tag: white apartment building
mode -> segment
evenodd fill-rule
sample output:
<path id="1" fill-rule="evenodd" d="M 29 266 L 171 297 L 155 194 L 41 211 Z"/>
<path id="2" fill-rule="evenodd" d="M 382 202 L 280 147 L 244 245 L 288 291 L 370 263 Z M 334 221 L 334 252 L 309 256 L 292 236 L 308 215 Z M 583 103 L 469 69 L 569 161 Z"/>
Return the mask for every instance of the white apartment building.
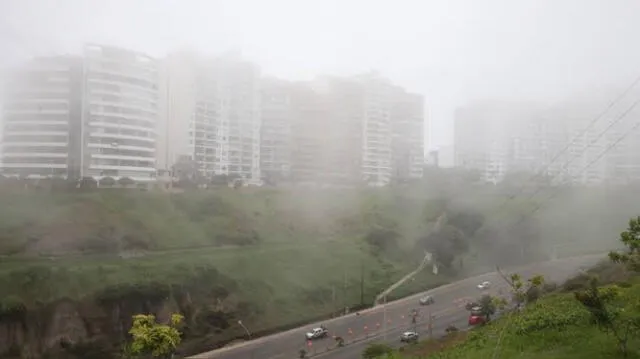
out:
<path id="1" fill-rule="evenodd" d="M 392 176 L 399 179 L 422 178 L 425 158 L 424 157 L 424 115 L 425 111 L 424 104 L 424 99 L 422 95 L 410 94 L 400 90 L 391 112 L 392 156 Z"/>
<path id="2" fill-rule="evenodd" d="M 164 62 L 162 88 L 164 118 L 160 130 L 164 138 L 159 141 L 160 168 L 170 170 L 180 158 L 186 157 L 193 161 L 199 172 L 206 178 L 216 175 L 224 175 L 241 177 L 249 181 L 260 182 L 260 133 L 261 129 L 260 92 L 260 70 L 254 65 L 236 58 L 228 57 L 209 59 L 185 52 L 170 54 Z"/>
<path id="3" fill-rule="evenodd" d="M 523 171 L 547 174 L 556 183 L 596 184 L 605 182 L 624 183 L 640 180 L 640 151 L 639 136 L 632 133 L 623 141 L 612 147 L 615 142 L 634 125 L 640 113 L 633 114 L 625 121 L 621 121 L 614 126 L 610 126 L 627 107 L 623 106 L 612 110 L 593 123 L 595 117 L 608 105 L 601 101 L 572 101 L 546 108 L 512 104 L 467 107 L 457 111 L 455 126 L 455 165 L 480 170 L 485 180 L 492 182 L 499 182 L 507 172 Z"/>
<path id="4" fill-rule="evenodd" d="M 70 178 L 91 177 L 98 179 L 108 176 L 116 178 L 128 177 L 136 181 L 154 181 L 156 174 L 156 128 L 159 117 L 158 100 L 158 77 L 157 66 L 154 60 L 142 54 L 117 48 L 97 45 L 86 45 L 82 56 L 43 57 L 34 59 L 15 71 L 5 93 L 2 173 L 30 177 L 56 176 Z"/>
<path id="5" fill-rule="evenodd" d="M 292 101 L 294 84 L 288 81 L 272 78 L 267 78 L 262 81 L 261 91 L 262 115 L 262 120 L 260 140 L 260 165 L 262 177 L 269 180 L 276 181 L 290 178 L 291 165 L 292 127 L 294 112 L 293 113 Z"/>
<path id="6" fill-rule="evenodd" d="M 83 176 L 98 178 L 109 176 L 115 178 L 128 177 L 137 181 L 156 181 L 156 131 L 160 119 L 159 98 L 159 71 L 157 61 L 143 54 L 118 48 L 98 45 L 87 45 L 84 49 L 84 70 L 85 74 L 83 110 L 83 131 L 82 162 Z"/>
<path id="7" fill-rule="evenodd" d="M 292 99 L 294 118 L 292 124 L 292 172 L 295 181 L 337 184 L 367 183 L 373 186 L 382 186 L 390 183 L 393 178 L 418 178 L 422 176 L 424 160 L 424 99 L 420 95 L 409 94 L 389 81 L 374 74 L 345 78 L 323 76 L 308 84 L 299 84 Z"/>
<path id="8" fill-rule="evenodd" d="M 79 157 L 81 118 L 82 61 L 78 58 L 67 56 L 37 58 L 12 71 L 3 91 L 3 119 L 2 153 L 0 169 L 4 175 L 34 178 L 53 177 L 76 177 L 80 176 Z"/>

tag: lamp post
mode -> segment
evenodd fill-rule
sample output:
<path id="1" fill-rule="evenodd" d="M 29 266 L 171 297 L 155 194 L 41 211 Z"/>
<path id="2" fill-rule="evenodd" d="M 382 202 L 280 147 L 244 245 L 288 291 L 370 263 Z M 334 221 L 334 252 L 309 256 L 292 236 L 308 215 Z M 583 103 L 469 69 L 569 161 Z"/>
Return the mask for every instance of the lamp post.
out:
<path id="1" fill-rule="evenodd" d="M 386 308 L 387 300 L 387 296 L 385 295 L 383 299 L 383 337 L 386 342 L 387 332 L 387 315 Z"/>

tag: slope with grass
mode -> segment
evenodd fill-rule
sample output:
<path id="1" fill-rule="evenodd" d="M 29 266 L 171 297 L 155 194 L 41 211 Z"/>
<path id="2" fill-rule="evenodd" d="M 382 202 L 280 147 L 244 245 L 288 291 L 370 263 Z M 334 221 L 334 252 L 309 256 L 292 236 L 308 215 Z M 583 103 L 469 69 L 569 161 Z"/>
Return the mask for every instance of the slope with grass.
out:
<path id="1" fill-rule="evenodd" d="M 392 358 L 403 359 L 436 358 L 440 359 L 515 358 L 521 359 L 536 358 L 554 359 L 613 358 L 640 358 L 640 341 L 637 340 L 638 324 L 640 320 L 640 277 L 635 273 L 628 271 L 624 265 L 608 262 L 603 262 L 588 271 L 569 280 L 558 290 L 527 306 L 523 311 L 508 313 L 487 325 L 469 331 L 451 333 L 440 339 L 422 342 L 405 348 L 399 353 L 394 354 Z M 591 312 L 584 304 L 577 300 L 576 293 L 587 293 L 596 278 L 601 285 L 596 290 L 601 293 L 616 293 L 603 302 L 607 313 L 600 311 Z M 594 321 L 594 314 L 610 316 L 615 326 L 608 328 Z M 626 335 L 630 338 L 626 355 L 620 349 L 618 338 Z M 610 329 L 615 328 L 616 334 Z"/>
<path id="2" fill-rule="evenodd" d="M 487 225 L 488 219 L 510 195 L 495 186 L 468 185 L 444 188 L 421 183 L 384 189 L 240 189 L 218 188 L 208 191 L 197 190 L 171 194 L 118 189 L 61 192 L 24 188 L 0 188 L 0 288 L 0 353 L 41 354 L 52 349 L 80 348 L 76 357 L 100 357 L 81 351 L 101 341 L 111 351 L 126 338 L 132 314 L 152 312 L 162 318 L 175 311 L 186 314 L 185 345 L 187 352 L 208 349 L 245 335 L 243 329 L 234 323 L 241 319 L 257 336 L 370 303 L 376 294 L 415 268 L 427 248 L 448 261 L 437 276 L 424 272 L 392 295 L 399 296 L 424 290 L 470 272 L 497 259 L 521 263 L 523 258 L 508 254 L 515 248 L 531 262 L 548 254 L 534 250 L 544 247 L 544 240 L 531 225 L 546 229 L 549 223 L 531 222 L 527 243 L 538 243 L 530 252 L 519 251 L 523 244 L 507 242 L 513 237 Z M 506 207 L 507 219 L 514 218 L 534 205 L 518 199 Z M 434 222 L 445 215 L 448 230 L 433 234 Z"/>

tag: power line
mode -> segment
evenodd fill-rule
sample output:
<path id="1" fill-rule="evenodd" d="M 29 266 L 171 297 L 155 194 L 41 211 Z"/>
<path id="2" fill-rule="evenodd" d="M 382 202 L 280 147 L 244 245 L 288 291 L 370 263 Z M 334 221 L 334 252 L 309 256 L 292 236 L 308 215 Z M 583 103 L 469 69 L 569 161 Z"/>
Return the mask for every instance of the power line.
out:
<path id="1" fill-rule="evenodd" d="M 608 146 L 591 161 L 576 174 L 580 175 L 596 163 L 607 153 L 618 145 L 622 141 L 634 131 L 640 127 L 640 121 L 637 123 L 624 133 Z M 640 103 L 640 99 L 637 99 L 620 117 L 620 119 L 624 118 Z M 542 208 L 543 203 L 535 205 L 534 209 L 528 214 L 529 216 L 536 212 Z M 543 202 L 548 202 L 555 197 L 561 192 L 557 190 Z M 526 220 L 527 215 L 524 215 L 519 221 L 514 224 L 515 225 L 520 224 L 525 218 Z M 533 194 L 530 198 L 529 199 L 533 198 Z"/>
<path id="2" fill-rule="evenodd" d="M 606 108 L 590 121 L 588 125 L 576 136 L 572 138 L 564 148 L 554 155 L 552 159 L 540 170 L 528 179 L 518 192 L 510 196 L 498 207 L 497 212 L 499 212 L 509 201 L 514 199 L 525 190 L 526 184 L 542 176 L 551 166 L 557 160 L 566 152 L 571 148 L 578 139 L 584 137 L 587 132 L 608 112 L 620 102 L 640 81 L 640 74 L 625 90 L 612 101 L 609 104 Z M 614 121 L 600 134 L 596 140 L 591 142 L 578 156 L 574 157 L 562 166 L 561 171 L 569 165 L 574 159 L 578 158 L 583 154 L 612 127 L 619 122 L 624 115 Z M 540 192 L 541 188 L 535 191 L 535 195 Z M 636 102 L 633 107 L 637 104 Z"/>

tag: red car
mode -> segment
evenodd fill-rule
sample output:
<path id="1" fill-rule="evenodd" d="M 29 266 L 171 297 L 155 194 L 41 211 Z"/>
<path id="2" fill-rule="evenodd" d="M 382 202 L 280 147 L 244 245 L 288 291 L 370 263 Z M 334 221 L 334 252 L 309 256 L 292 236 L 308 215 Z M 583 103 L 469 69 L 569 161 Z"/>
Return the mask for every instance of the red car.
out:
<path id="1" fill-rule="evenodd" d="M 468 322 L 469 326 L 473 326 L 478 325 L 485 324 L 486 320 L 484 316 L 480 315 L 475 315 L 473 314 L 469 316 Z"/>

